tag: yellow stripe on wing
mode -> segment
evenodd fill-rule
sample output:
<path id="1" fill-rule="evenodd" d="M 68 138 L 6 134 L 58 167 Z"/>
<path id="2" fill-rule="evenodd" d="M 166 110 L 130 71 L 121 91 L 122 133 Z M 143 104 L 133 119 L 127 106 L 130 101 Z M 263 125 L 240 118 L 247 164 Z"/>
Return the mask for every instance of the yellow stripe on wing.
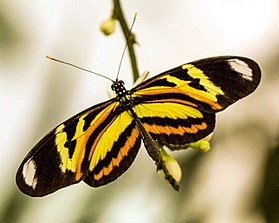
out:
<path id="1" fill-rule="evenodd" d="M 218 95 L 224 95 L 224 93 L 220 87 L 215 85 L 212 81 L 210 81 L 208 76 L 204 74 L 204 72 L 200 69 L 191 64 L 186 64 L 182 66 L 182 69 L 186 69 L 188 70 L 187 74 L 193 78 L 196 79 L 200 79 L 200 85 L 204 86 L 208 93 L 216 97 Z"/>
<path id="2" fill-rule="evenodd" d="M 123 112 L 112 122 L 107 127 L 99 136 L 99 140 L 96 140 L 96 144 L 91 160 L 89 168 L 90 171 L 92 171 L 99 161 L 104 159 L 109 151 L 111 151 L 112 148 L 114 144 L 118 139 L 120 134 L 126 129 L 128 125 L 130 125 L 133 120 L 133 119 L 129 114 L 128 112 Z"/>
<path id="3" fill-rule="evenodd" d="M 100 172 L 93 175 L 94 179 L 95 180 L 97 181 L 101 179 L 102 177 L 107 176 L 113 171 L 114 167 L 119 167 L 124 158 L 127 157 L 129 150 L 134 147 L 135 143 L 139 136 L 140 137 L 138 128 L 135 127 L 132 131 L 131 135 L 127 137 L 127 139 L 124 145 L 120 149 L 119 147 L 119 152 L 116 158 L 106 157 L 106 159 L 111 159 L 111 160 L 108 166 L 103 167 L 103 168 Z"/>
<path id="4" fill-rule="evenodd" d="M 65 126 L 66 125 L 62 124 L 56 128 L 55 135 L 55 143 L 57 147 L 57 150 L 60 155 L 61 162 L 60 164 L 60 168 L 62 172 L 70 171 L 74 173 L 77 181 L 83 176 L 82 169 L 82 164 L 84 161 L 86 151 L 85 149 L 89 138 L 96 127 L 102 123 L 112 111 L 115 106 L 114 102 L 99 112 L 90 123 L 88 128 L 84 129 L 84 127 L 87 123 L 85 122 L 85 118 L 94 110 L 99 107 L 94 107 L 94 109 L 87 112 L 81 115 L 78 119 L 77 123 L 75 127 L 75 134 L 71 139 L 64 130 Z M 67 146 L 68 142 L 75 142 L 75 147 L 70 149 L 74 152 L 70 158 L 70 152 Z M 94 150 L 94 148 L 91 149 Z"/>
<path id="5" fill-rule="evenodd" d="M 180 79 L 172 77 L 173 76 L 163 76 L 168 78 L 172 83 L 176 79 L 179 81 L 175 82 L 178 85 L 175 87 L 171 87 L 161 86 L 151 87 L 143 89 L 141 89 L 133 93 L 134 96 L 139 97 L 156 97 L 156 95 L 160 96 L 161 95 L 162 96 L 162 100 L 165 100 L 164 95 L 169 93 L 170 94 L 180 94 L 195 100 L 198 102 L 202 102 L 211 106 L 214 110 L 218 110 L 222 109 L 222 107 L 218 102 L 217 95 L 220 95 L 221 91 L 218 91 L 218 94 L 215 90 L 211 90 L 214 89 L 214 85 L 209 85 L 206 87 L 207 91 L 205 91 L 199 90 L 190 86 L 189 85 L 190 81 L 181 81 Z M 194 103 L 189 100 L 181 100 L 183 104 L 188 104 L 193 106 L 197 106 L 198 105 Z M 207 84 L 210 82 L 206 82 Z"/>
<path id="6" fill-rule="evenodd" d="M 205 113 L 201 111 L 196 108 L 186 105 L 177 103 L 166 102 L 158 103 L 153 103 L 149 102 L 136 105 L 134 107 L 137 115 L 141 121 L 143 126 L 148 133 L 156 140 L 161 144 L 166 145 L 170 144 L 177 145 L 183 145 L 183 144 L 199 140 L 199 139 L 204 137 L 213 131 L 215 122 L 215 113 Z"/>
<path id="7" fill-rule="evenodd" d="M 174 103 L 170 103 L 164 102 L 166 103 L 158 103 L 142 104 L 135 106 L 135 110 L 137 115 L 140 119 L 149 117 L 152 119 L 159 117 L 160 118 L 168 118 L 173 120 L 171 121 L 175 121 L 181 119 L 187 120 L 189 118 L 195 118 L 199 119 L 203 118 L 203 114 L 197 109 L 192 107 Z M 160 134 L 168 134 L 166 135 L 175 134 L 182 135 L 186 132 L 191 133 L 195 133 L 207 127 L 206 123 L 202 122 L 197 124 L 193 123 L 191 126 L 187 127 L 181 125 L 175 126 L 171 126 L 172 123 L 166 124 L 168 123 L 143 123 L 143 125 L 147 131 L 147 132 L 151 133 Z"/>
<path id="8" fill-rule="evenodd" d="M 148 117 L 159 117 L 163 118 L 167 117 L 175 119 L 179 118 L 183 119 L 187 119 L 188 117 L 201 118 L 203 117 L 202 112 L 197 109 L 193 107 L 181 104 L 175 103 L 164 102 L 160 103 L 149 103 L 136 105 L 134 106 L 136 113 L 139 118 Z"/>

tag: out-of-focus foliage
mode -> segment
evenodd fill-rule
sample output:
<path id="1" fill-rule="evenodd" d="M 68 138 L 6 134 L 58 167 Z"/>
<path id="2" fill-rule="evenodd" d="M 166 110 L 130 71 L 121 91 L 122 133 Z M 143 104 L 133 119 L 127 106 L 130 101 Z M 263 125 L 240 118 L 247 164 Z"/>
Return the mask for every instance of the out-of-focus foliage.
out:
<path id="1" fill-rule="evenodd" d="M 279 144 L 278 140 L 276 144 L 274 147 L 270 148 L 271 151 L 266 161 L 266 165 L 264 173 L 264 178 L 262 187 L 260 192 L 259 195 L 258 207 L 263 214 L 267 222 L 272 223 L 278 223 L 279 221 L 279 173 L 278 169 L 279 165 Z M 279 141 L 279 137 L 278 135 L 278 139 Z"/>

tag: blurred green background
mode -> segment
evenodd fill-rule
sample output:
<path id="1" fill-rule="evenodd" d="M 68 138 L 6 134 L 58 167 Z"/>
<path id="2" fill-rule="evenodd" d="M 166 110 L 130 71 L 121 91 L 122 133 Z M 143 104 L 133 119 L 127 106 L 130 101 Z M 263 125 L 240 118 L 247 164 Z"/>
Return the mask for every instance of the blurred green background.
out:
<path id="1" fill-rule="evenodd" d="M 212 149 L 204 154 L 192 149 L 173 153 L 183 168 L 183 175 L 180 192 L 173 191 L 170 186 L 164 184 L 156 172 L 154 163 L 142 148 L 132 167 L 115 182 L 97 189 L 91 188 L 82 183 L 62 190 L 43 198 L 30 198 L 20 192 L 17 188 L 14 180 L 16 171 L 21 161 L 34 144 L 50 130 L 64 120 L 84 109 L 107 98 L 107 89 L 110 83 L 106 80 L 48 60 L 46 55 L 69 61 L 105 75 L 114 80 L 125 41 L 119 26 L 111 37 L 105 37 L 99 30 L 99 23 L 111 15 L 112 1 L 83 1 L 63 0 L 15 1 L 0 1 L 0 171 L 0 222 L 7 223 L 59 222 L 134 223 L 152 222 L 169 223 L 220 223 L 256 223 L 279 223 L 279 76 L 279 2 L 275 0 L 206 0 L 170 1 L 151 0 L 133 1 L 123 0 L 122 4 L 127 18 L 130 22 L 137 11 L 138 15 L 134 30 L 138 43 L 136 51 L 140 71 L 149 70 L 152 75 L 196 59 L 219 55 L 240 55 L 252 58 L 258 62 L 262 69 L 262 80 L 256 92 L 217 115 L 217 125 L 211 144 Z M 122 64 L 120 76 L 128 88 L 132 85 L 132 76 L 127 53 Z"/>

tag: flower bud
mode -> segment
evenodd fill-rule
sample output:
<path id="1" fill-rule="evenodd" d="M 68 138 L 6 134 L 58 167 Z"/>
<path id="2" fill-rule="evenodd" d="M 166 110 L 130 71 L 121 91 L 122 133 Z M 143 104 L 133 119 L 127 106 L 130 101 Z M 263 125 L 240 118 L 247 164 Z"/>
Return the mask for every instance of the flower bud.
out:
<path id="1" fill-rule="evenodd" d="M 177 183 L 181 180 L 182 172 L 179 164 L 171 155 L 167 154 L 165 150 L 162 147 L 160 151 L 162 158 L 163 162 L 163 166 L 164 164 L 166 168 L 169 173 Z M 165 179 L 165 175 L 163 171 L 161 170 L 159 171 L 160 175 L 164 181 L 165 182 L 169 184 L 169 182 Z"/>
<path id="2" fill-rule="evenodd" d="M 210 148 L 210 143 L 209 141 L 211 140 L 213 133 L 210 133 L 209 135 L 202 139 L 196 142 L 190 143 L 189 142 L 189 146 L 195 149 L 199 150 L 203 152 L 207 152 Z"/>
<path id="3" fill-rule="evenodd" d="M 108 19 L 107 19 L 101 22 L 100 27 L 101 32 L 105 35 L 109 35 L 113 33 L 115 30 L 115 19 L 111 18 L 110 18 Z"/>

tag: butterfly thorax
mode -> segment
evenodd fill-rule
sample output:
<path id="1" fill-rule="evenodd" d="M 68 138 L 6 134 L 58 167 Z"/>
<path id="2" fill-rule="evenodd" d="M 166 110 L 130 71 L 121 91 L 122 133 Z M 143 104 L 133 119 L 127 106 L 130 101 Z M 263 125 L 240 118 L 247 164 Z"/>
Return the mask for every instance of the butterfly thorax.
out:
<path id="1" fill-rule="evenodd" d="M 132 103 L 131 98 L 130 91 L 127 91 L 122 80 L 120 80 L 115 82 L 111 85 L 111 89 L 115 92 L 117 101 L 121 104 L 124 109 L 127 110 L 132 107 Z"/>

